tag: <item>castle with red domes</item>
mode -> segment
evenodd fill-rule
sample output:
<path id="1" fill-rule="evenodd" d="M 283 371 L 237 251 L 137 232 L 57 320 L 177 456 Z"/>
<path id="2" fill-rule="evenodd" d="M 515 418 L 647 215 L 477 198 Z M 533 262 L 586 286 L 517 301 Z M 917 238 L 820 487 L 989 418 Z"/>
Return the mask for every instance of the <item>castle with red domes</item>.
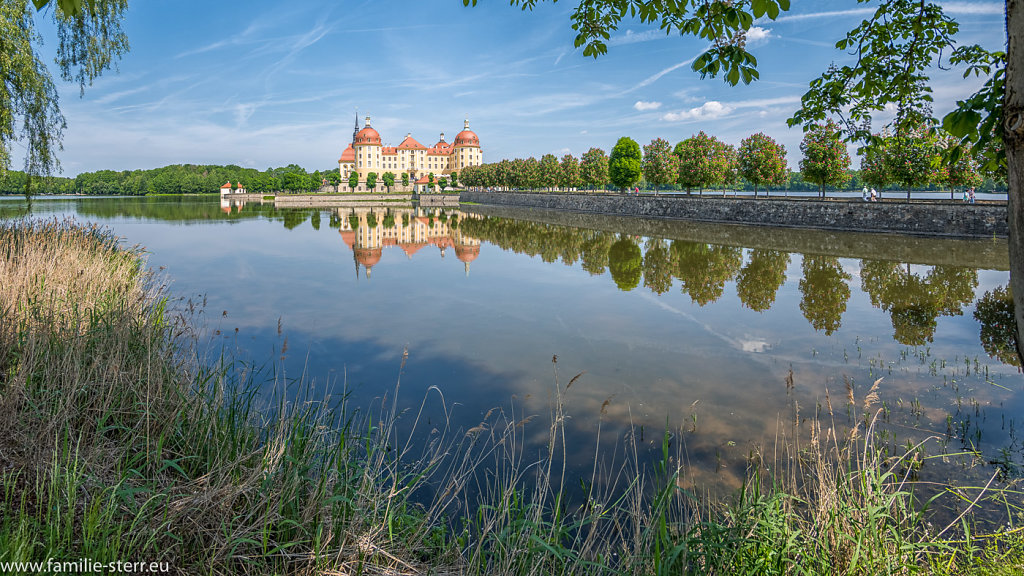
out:
<path id="1" fill-rule="evenodd" d="M 396 174 L 396 181 L 401 181 L 401 174 L 408 173 L 411 183 L 424 179 L 431 173 L 436 179 L 462 170 L 466 166 L 477 166 L 483 163 L 479 137 L 469 129 L 468 118 L 464 124 L 464 129 L 458 133 L 452 143 L 446 142 L 444 132 L 440 134 L 439 141 L 431 147 L 424 146 L 408 134 L 398 146 L 383 146 L 380 135 L 371 125 L 370 116 L 366 117 L 364 126 L 360 129 L 357 116 L 352 140 L 339 159 L 339 170 L 343 184 L 353 172 L 359 173 L 359 181 L 365 182 L 368 173 L 375 172 L 379 178 L 385 171 Z"/>

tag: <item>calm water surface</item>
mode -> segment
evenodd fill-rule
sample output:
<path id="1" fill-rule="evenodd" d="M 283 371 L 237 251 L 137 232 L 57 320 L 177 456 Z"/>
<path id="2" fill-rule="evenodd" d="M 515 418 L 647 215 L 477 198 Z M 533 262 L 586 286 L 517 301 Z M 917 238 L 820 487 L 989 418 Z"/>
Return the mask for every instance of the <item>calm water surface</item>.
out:
<path id="1" fill-rule="evenodd" d="M 276 210 L 266 205 L 222 206 L 216 198 L 74 198 L 34 200 L 31 211 L 38 216 L 68 215 L 110 226 L 129 245 L 144 245 L 151 268 L 163 268 L 176 295 L 207 303 L 200 318 L 213 345 L 253 365 L 267 366 L 268 391 L 273 371 L 314 382 L 320 391 L 350 390 L 354 404 L 367 406 L 394 393 L 401 369 L 400 406 L 417 407 L 425 397 L 432 426 L 442 422 L 442 396 L 453 425 L 466 429 L 477 426 L 491 407 L 542 416 L 525 431 L 538 448 L 544 442 L 554 386 L 585 372 L 565 394 L 570 463 L 584 469 L 592 461 L 599 423 L 604 446 L 620 445 L 626 431 L 643 428 L 645 445 L 657 444 L 666 425 L 680 430 L 692 480 L 701 485 L 735 486 L 753 446 L 768 451 L 802 419 L 833 408 L 837 424 L 845 426 L 861 417 L 863 398 L 877 378 L 894 441 L 935 432 L 950 451 L 972 446 L 1013 476 L 1023 457 L 1015 426 L 1024 409 L 1021 377 L 1006 342 L 1005 302 L 997 296 L 1008 280 L 1005 240 L 962 241 L 718 226 L 467 206 L 460 210 L 415 210 L 401 205 L 313 210 Z M 0 208 L 9 217 L 24 209 L 23 200 L 3 199 Z M 933 475 L 972 474 L 937 466 Z M 848 383 L 857 407 L 848 407 Z"/>

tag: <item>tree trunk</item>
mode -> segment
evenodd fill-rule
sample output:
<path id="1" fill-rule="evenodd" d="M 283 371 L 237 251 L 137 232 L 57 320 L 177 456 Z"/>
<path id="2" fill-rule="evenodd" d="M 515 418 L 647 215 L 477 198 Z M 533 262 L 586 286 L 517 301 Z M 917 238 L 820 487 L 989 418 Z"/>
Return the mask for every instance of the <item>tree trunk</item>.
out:
<path id="1" fill-rule="evenodd" d="M 1024 48 L 1021 44 L 1024 40 L 1024 0 L 1006 0 L 1006 22 L 1008 46 L 1003 109 L 1003 139 L 1005 144 L 1008 173 L 1008 206 L 1010 277 L 1017 327 L 1017 353 L 1024 360 L 1024 284 L 1024 209 L 1021 186 L 1024 181 L 1024 69 Z"/>

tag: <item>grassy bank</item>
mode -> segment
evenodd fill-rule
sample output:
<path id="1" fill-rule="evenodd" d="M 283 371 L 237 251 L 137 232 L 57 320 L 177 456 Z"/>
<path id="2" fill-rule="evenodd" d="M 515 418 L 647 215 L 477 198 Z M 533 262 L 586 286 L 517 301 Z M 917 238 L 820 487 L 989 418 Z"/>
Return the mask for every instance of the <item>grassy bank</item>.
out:
<path id="1" fill-rule="evenodd" d="M 1024 562 L 1024 544 L 1016 525 L 1022 498 L 1011 490 L 964 489 L 963 515 L 948 526 L 932 526 L 913 495 L 912 471 L 922 464 L 917 448 L 895 458 L 871 447 L 871 395 L 855 403 L 868 417 L 855 434 L 818 422 L 809 441 L 786 445 L 779 457 L 752 456 L 745 488 L 727 501 L 715 502 L 688 489 L 679 443 L 666 433 L 660 464 L 645 467 L 630 440 L 591 447 L 595 454 L 613 451 L 626 454 L 611 471 L 596 463 L 587 479 L 566 478 L 566 484 L 581 485 L 571 498 L 561 487 L 565 446 L 563 400 L 575 382 L 553 377 L 554 401 L 546 422 L 512 407 L 492 411 L 479 425 L 468 431 L 428 427 L 415 412 L 398 413 L 399 381 L 385 406 L 357 411 L 342 398 L 313 398 L 301 382 L 279 382 L 275 399 L 256 395 L 262 382 L 242 365 L 198 361 L 191 324 L 146 271 L 138 251 L 122 249 L 108 232 L 67 222 L 0 222 L 0 562 L 90 559 L 94 562 L 155 562 L 179 574 L 744 574 L 1018 573 Z M 974 536 L 970 515 L 982 506 L 1003 506 L 1012 522 L 997 535 Z M 535 458 L 524 449 L 526 428 L 548 430 L 548 452 Z"/>

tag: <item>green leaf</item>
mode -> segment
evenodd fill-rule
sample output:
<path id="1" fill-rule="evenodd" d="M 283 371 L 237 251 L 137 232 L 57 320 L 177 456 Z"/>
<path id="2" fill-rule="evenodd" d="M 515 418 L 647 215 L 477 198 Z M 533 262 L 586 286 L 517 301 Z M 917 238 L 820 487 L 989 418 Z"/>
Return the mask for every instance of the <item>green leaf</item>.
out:
<path id="1" fill-rule="evenodd" d="M 765 13 L 767 9 L 767 0 L 752 0 L 751 5 L 751 9 L 754 15 L 754 17 L 758 18 L 762 17 Z"/>
<path id="2" fill-rule="evenodd" d="M 733 66 L 727 75 L 726 80 L 730 85 L 735 85 L 739 82 L 740 72 L 738 67 Z"/>
<path id="3" fill-rule="evenodd" d="M 778 17 L 779 13 L 779 6 L 775 2 L 771 2 L 767 8 L 768 15 L 770 19 L 774 20 Z"/>

